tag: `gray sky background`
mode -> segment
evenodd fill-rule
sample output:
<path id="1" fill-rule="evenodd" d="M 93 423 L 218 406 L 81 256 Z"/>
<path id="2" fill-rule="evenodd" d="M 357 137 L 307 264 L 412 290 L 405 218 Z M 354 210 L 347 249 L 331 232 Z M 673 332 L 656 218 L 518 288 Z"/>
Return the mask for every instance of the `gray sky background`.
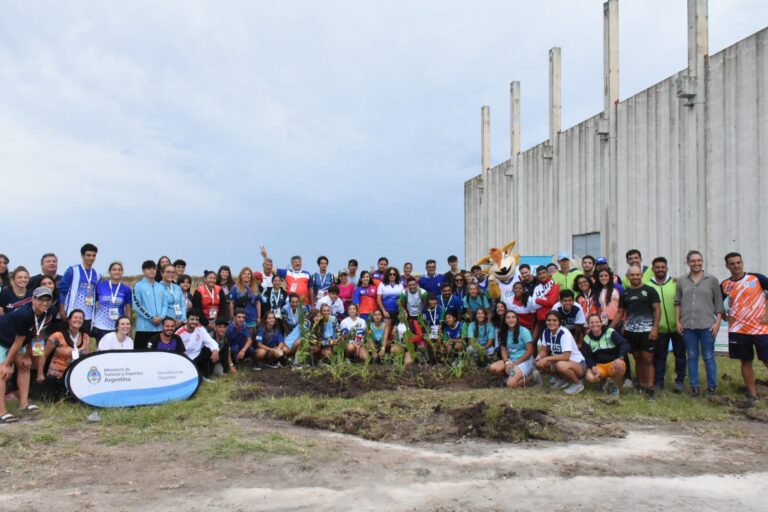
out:
<path id="1" fill-rule="evenodd" d="M 92 241 L 99 246 L 98 270 L 103 271 L 110 259 L 123 260 L 129 273 L 138 273 L 141 260 L 165 255 L 186 259 L 193 274 L 226 262 L 236 271 L 245 264 L 261 267 L 257 246 L 264 242 L 281 267 L 294 252 L 302 254 L 310 271 L 318 254 L 329 255 L 333 272 L 354 256 L 366 267 L 385 254 L 398 266 L 411 259 L 420 271 L 427 256 L 437 258 L 443 268 L 447 254 L 463 255 L 463 182 L 480 172 L 480 106 L 491 105 L 493 165 L 506 159 L 509 151 L 509 81 L 521 80 L 523 150 L 547 138 L 547 51 L 561 45 L 563 62 L 563 127 L 569 127 L 602 110 L 602 0 L 500 1 L 452 1 L 130 2 L 1 2 L 0 25 L 0 161 L 5 219 L 0 225 L 0 252 L 37 272 L 40 253 L 52 250 L 59 254 L 60 268 L 78 262 L 81 243 Z M 621 99 L 626 98 L 686 67 L 686 2 L 682 0 L 621 0 L 620 5 Z M 768 2 L 757 0 L 711 0 L 709 8 L 711 54 L 767 26 Z"/>

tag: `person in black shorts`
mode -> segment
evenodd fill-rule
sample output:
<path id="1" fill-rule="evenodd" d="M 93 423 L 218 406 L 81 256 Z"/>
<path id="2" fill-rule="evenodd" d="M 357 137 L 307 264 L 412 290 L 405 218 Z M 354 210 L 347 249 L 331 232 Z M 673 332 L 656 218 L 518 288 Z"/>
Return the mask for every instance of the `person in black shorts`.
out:
<path id="1" fill-rule="evenodd" d="M 610 326 L 614 329 L 622 317 L 626 314 L 626 320 L 624 324 L 624 335 L 630 346 L 631 351 L 635 359 L 640 390 L 649 400 L 654 400 L 654 356 L 655 342 L 657 338 L 661 312 L 659 296 L 655 289 L 642 283 L 643 270 L 638 266 L 631 266 L 628 273 L 630 285 L 622 294 L 619 301 L 619 308 Z"/>

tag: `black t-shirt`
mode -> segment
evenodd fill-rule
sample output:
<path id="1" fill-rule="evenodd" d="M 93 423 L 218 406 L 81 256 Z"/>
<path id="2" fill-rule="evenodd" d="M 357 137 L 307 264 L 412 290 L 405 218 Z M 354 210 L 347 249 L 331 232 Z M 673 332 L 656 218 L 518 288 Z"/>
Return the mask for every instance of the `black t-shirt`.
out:
<path id="1" fill-rule="evenodd" d="M 31 304 L 27 304 L 0 318 L 0 345 L 10 349 L 17 336 L 26 336 L 24 337 L 38 336 L 38 327 L 39 329 L 39 337 L 44 338 L 47 336 L 47 330 L 53 317 L 51 309 L 42 315 L 36 315 Z"/>
<path id="2" fill-rule="evenodd" d="M 633 332 L 651 332 L 653 325 L 653 304 L 659 304 L 660 300 L 659 296 L 655 289 L 647 285 L 643 285 L 639 288 L 626 288 L 620 297 L 619 307 L 625 310 L 627 314 L 627 318 L 624 326 L 626 331 Z"/>
<path id="3" fill-rule="evenodd" d="M 28 290 L 34 291 L 34 289 L 40 286 L 40 282 L 42 281 L 43 277 L 47 277 L 43 274 L 39 274 L 30 278 L 28 285 Z M 55 275 L 54 280 L 57 289 L 63 276 L 57 274 Z"/>
<path id="4" fill-rule="evenodd" d="M 0 305 L 6 314 L 25 305 L 30 303 L 32 299 L 32 293 L 30 288 L 28 288 L 26 293 L 21 297 L 17 296 L 11 286 L 3 288 L 0 292 Z"/>

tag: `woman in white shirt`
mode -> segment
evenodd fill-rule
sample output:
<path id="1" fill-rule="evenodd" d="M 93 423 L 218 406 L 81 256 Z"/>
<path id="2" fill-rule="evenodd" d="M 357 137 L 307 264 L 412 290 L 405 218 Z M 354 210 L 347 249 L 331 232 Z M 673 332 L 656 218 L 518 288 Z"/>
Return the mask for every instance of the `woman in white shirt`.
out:
<path id="1" fill-rule="evenodd" d="M 129 317 L 125 316 L 122 316 L 115 321 L 116 331 L 105 334 L 98 343 L 98 351 L 113 350 L 133 350 L 134 346 L 133 339 L 128 336 L 131 331 L 131 321 Z"/>
<path id="2" fill-rule="evenodd" d="M 535 360 L 535 366 L 539 371 L 553 375 L 555 379 L 552 388 L 563 389 L 568 394 L 576 394 L 584 390 L 584 386 L 580 380 L 586 373 L 586 362 L 572 335 L 569 330 L 561 326 L 561 321 L 558 313 L 553 311 L 546 315 L 546 327 L 541 337 L 541 349 Z"/>
<path id="3" fill-rule="evenodd" d="M 398 302 L 400 295 L 404 292 L 404 288 L 400 281 L 400 275 L 398 269 L 391 267 L 386 270 L 385 275 L 377 290 L 377 302 L 379 307 L 383 313 L 386 325 L 391 328 L 398 315 Z"/>

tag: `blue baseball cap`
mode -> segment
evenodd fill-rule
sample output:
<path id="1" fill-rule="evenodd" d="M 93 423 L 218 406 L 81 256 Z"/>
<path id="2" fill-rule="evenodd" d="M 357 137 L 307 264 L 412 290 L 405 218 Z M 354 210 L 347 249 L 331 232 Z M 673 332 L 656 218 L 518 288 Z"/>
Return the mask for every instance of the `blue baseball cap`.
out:
<path id="1" fill-rule="evenodd" d="M 600 257 L 596 259 L 596 264 L 608 264 L 608 260 L 604 257 Z"/>

